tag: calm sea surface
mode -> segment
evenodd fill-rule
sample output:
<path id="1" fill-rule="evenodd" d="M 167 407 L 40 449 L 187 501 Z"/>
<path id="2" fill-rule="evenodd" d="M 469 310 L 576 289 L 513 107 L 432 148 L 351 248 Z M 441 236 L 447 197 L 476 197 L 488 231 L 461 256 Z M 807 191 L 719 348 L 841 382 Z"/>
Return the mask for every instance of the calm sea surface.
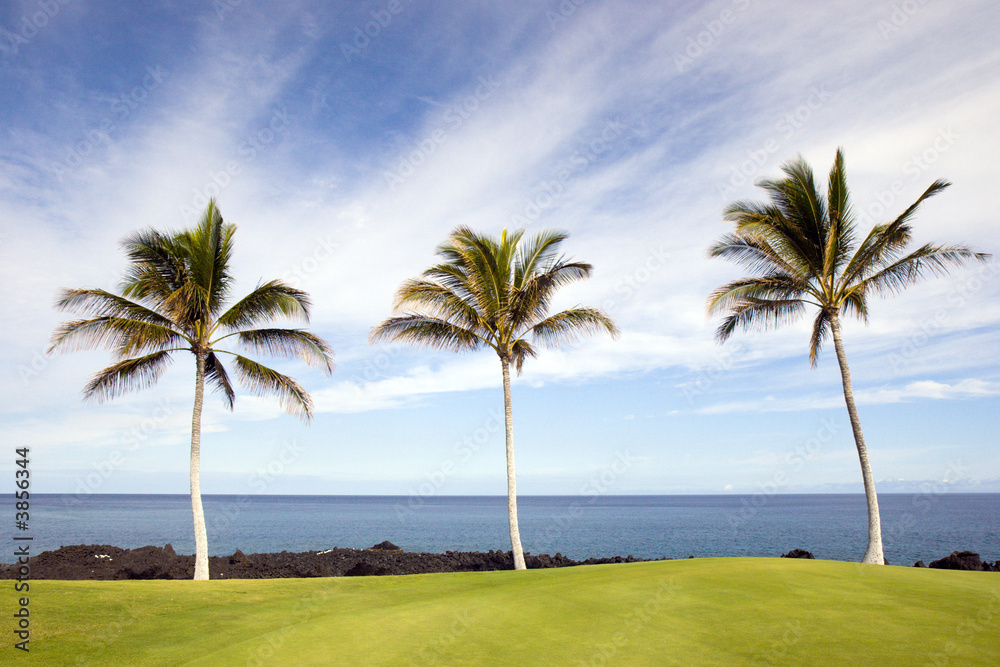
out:
<path id="1" fill-rule="evenodd" d="M 520 496 L 519 517 L 523 547 L 528 553 L 560 553 L 576 559 L 630 554 L 639 557 L 777 556 L 793 548 L 804 548 L 825 559 L 859 561 L 866 544 L 866 509 L 863 495 L 675 496 Z M 366 548 L 387 539 L 406 550 L 427 552 L 509 550 L 505 497 L 283 496 L 216 496 L 204 496 L 210 554 L 321 550 L 335 547 Z M 34 553 L 73 544 L 105 544 L 128 548 L 171 543 L 178 553 L 194 553 L 189 496 L 181 495 L 31 495 L 31 530 Z M 989 561 L 1000 559 L 1000 494 L 883 494 L 879 496 L 886 556 L 890 563 L 908 565 L 940 558 L 955 550 L 973 550 Z M 15 560 L 4 549 L 2 563 Z"/>

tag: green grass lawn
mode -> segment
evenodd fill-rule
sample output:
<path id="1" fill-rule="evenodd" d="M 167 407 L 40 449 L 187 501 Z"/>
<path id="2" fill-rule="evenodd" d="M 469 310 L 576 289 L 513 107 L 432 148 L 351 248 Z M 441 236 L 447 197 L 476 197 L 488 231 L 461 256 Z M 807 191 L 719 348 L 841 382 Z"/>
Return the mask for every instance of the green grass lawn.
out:
<path id="1" fill-rule="evenodd" d="M 1000 574 L 870 566 L 842 562 L 752 558 L 721 558 L 575 567 L 566 569 L 352 578 L 213 581 L 30 582 L 31 650 L 29 655 L 13 649 L 12 619 L 8 611 L 0 664 L 75 665 L 423 665 L 434 664 L 627 665 L 1000 665 Z M 12 584 L 3 598 L 15 601 Z"/>

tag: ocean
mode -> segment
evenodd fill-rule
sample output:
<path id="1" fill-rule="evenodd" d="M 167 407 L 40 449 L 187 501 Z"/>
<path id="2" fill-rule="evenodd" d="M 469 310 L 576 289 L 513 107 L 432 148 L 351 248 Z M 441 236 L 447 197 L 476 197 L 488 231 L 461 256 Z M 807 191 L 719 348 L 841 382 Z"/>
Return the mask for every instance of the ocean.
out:
<path id="1" fill-rule="evenodd" d="M 561 554 L 575 559 L 630 555 L 641 557 L 777 556 L 797 547 L 810 551 L 819 559 L 859 561 L 866 546 L 867 523 L 864 495 L 757 495 L 525 496 L 518 498 L 521 539 L 525 552 Z M 365 548 L 387 540 L 410 552 L 509 550 L 505 496 L 324 496 L 208 495 L 204 497 L 210 554 L 322 550 L 334 547 Z M 32 494 L 30 530 L 33 554 L 71 544 L 96 544 L 132 548 L 170 543 L 178 553 L 189 554 L 195 550 L 188 495 L 114 495 Z M 885 553 L 890 564 L 905 565 L 942 558 L 954 550 L 972 550 L 991 562 L 1000 558 L 1000 494 L 885 494 L 879 495 Z M 3 550 L 2 563 L 13 563 L 12 550 Z"/>

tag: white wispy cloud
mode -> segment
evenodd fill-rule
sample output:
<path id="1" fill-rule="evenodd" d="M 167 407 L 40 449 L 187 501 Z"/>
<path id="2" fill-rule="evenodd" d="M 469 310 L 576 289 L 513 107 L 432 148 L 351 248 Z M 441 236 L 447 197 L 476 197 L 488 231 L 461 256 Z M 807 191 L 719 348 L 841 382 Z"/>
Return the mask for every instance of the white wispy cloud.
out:
<path id="1" fill-rule="evenodd" d="M 933 400 L 952 400 L 990 397 L 1000 395 L 1000 383 L 968 378 L 952 384 L 928 380 L 912 382 L 898 388 L 884 388 L 866 389 L 854 392 L 856 403 L 860 405 L 872 405 L 909 402 L 922 399 Z M 828 394 L 797 397 L 793 398 L 770 395 L 755 399 L 715 404 L 696 410 L 699 414 L 714 415 L 741 412 L 781 412 L 841 408 L 845 405 L 843 395 Z"/>

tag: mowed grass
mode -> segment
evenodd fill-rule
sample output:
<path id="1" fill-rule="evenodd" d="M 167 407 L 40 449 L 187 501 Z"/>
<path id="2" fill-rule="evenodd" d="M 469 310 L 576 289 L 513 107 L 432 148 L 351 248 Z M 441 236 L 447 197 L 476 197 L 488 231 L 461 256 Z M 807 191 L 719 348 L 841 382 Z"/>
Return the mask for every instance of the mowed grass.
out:
<path id="1" fill-rule="evenodd" d="M 473 665 L 765 665 L 1000 665 L 1000 574 L 870 566 L 842 562 L 752 558 L 721 558 L 577 567 L 564 569 L 353 578 L 212 581 L 30 582 L 31 655 L 13 649 L 12 633 L 5 627 L 0 664 L 75 665 L 417 665 L 440 664 Z"/>

